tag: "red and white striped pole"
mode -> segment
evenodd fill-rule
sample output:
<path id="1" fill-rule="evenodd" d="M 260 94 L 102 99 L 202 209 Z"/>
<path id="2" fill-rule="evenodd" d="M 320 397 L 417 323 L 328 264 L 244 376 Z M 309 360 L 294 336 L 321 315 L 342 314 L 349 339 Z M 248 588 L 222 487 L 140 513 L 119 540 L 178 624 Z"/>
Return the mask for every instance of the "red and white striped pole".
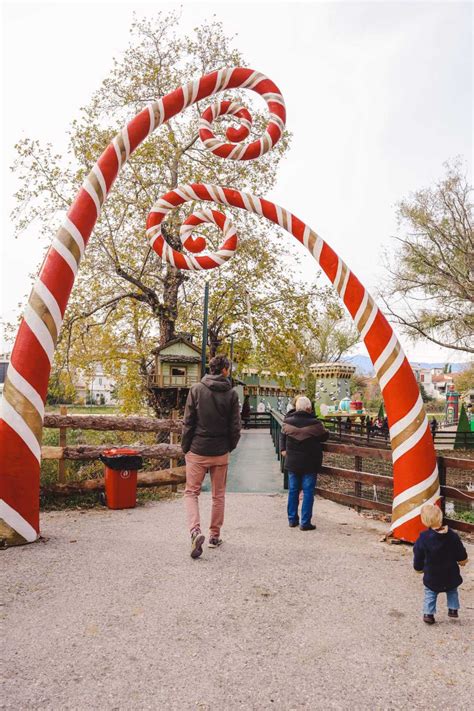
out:
<path id="1" fill-rule="evenodd" d="M 208 108 L 201 117 L 200 135 L 205 147 L 220 157 L 236 160 L 256 159 L 270 150 L 281 138 L 286 118 L 283 97 L 274 83 L 263 75 L 250 69 L 232 68 L 214 72 L 184 86 L 153 103 L 137 115 L 113 140 L 101 156 L 84 182 L 51 246 L 32 291 L 14 346 L 4 388 L 0 424 L 0 538 L 5 546 L 35 541 L 39 533 L 39 480 L 43 415 L 50 370 L 63 317 L 81 258 L 102 206 L 118 173 L 137 146 L 155 129 L 192 104 L 226 89 L 247 87 L 265 98 L 270 115 L 263 137 L 247 144 L 221 142 L 212 132 L 212 120 L 224 114 L 235 116 L 240 123 L 239 129 L 227 128 L 228 141 L 242 141 L 250 133 L 251 119 L 249 112 L 236 102 L 221 101 Z M 163 240 L 159 225 L 168 210 L 189 200 L 199 199 L 244 209 L 261 215 L 289 231 L 311 252 L 340 294 L 363 338 L 373 362 L 383 393 L 390 426 L 394 464 L 394 501 L 392 529 L 395 536 L 413 541 L 421 528 L 419 513 L 422 504 L 439 498 L 439 487 L 434 449 L 426 417 L 414 376 L 392 329 L 366 290 L 327 244 L 305 224 L 284 209 L 270 202 L 236 190 L 206 185 L 191 185 L 178 188 L 161 198 L 150 213 L 147 229 L 154 248 L 162 258 L 181 269 L 209 269 L 220 265 L 230 257 L 237 247 L 237 237 L 229 219 L 217 211 L 204 210 L 186 220 L 181 231 L 182 244 L 194 254 L 188 255 L 175 251 Z M 192 228 L 206 220 L 216 225 L 224 232 L 224 244 L 215 254 L 199 255 L 204 246 L 201 238 L 192 238 Z"/>

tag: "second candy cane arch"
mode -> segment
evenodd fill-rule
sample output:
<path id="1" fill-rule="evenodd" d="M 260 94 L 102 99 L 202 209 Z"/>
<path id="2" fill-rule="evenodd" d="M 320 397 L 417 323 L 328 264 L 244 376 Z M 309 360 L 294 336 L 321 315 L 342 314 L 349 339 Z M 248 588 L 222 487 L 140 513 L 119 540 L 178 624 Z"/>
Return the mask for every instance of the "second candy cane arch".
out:
<path id="1" fill-rule="evenodd" d="M 15 342 L 5 384 L 0 423 L 0 518 L 11 533 L 11 544 L 34 541 L 39 533 L 39 472 L 41 457 L 42 421 L 50 371 L 59 331 L 80 260 L 106 197 L 118 173 L 134 150 L 151 132 L 190 105 L 225 89 L 247 88 L 261 95 L 266 101 L 270 115 L 264 136 L 246 145 L 221 142 L 212 132 L 212 120 L 221 115 L 233 115 L 241 122 L 240 128 L 228 128 L 226 136 L 231 141 L 241 141 L 250 133 L 251 117 L 247 110 L 235 102 L 221 101 L 205 110 L 200 123 L 200 136 L 206 148 L 220 157 L 241 160 L 255 159 L 270 150 L 281 137 L 286 119 L 284 100 L 277 86 L 264 75 L 247 68 L 230 68 L 211 73 L 172 92 L 144 109 L 117 135 L 101 156 L 84 182 L 48 252 L 33 290 Z M 192 227 L 206 221 L 215 223 L 224 231 L 225 243 L 218 252 L 208 255 L 188 255 L 172 250 L 163 239 L 159 226 L 168 210 L 192 199 L 224 204 L 259 214 L 287 230 L 310 251 L 340 295 L 365 343 L 382 390 L 389 423 L 393 457 L 394 488 L 392 532 L 401 539 L 414 541 L 421 529 L 420 510 L 422 504 L 439 500 L 439 484 L 434 446 L 416 379 L 393 330 L 365 288 L 333 250 L 312 230 L 294 215 L 271 202 L 237 190 L 216 186 L 196 184 L 177 188 L 161 198 L 152 209 L 147 224 L 147 231 L 158 254 L 180 269 L 208 269 L 218 266 L 231 256 L 238 241 L 230 221 L 216 211 L 205 210 L 186 221 L 181 230 L 183 244 L 194 252 L 201 251 L 203 244 L 191 237 Z"/>

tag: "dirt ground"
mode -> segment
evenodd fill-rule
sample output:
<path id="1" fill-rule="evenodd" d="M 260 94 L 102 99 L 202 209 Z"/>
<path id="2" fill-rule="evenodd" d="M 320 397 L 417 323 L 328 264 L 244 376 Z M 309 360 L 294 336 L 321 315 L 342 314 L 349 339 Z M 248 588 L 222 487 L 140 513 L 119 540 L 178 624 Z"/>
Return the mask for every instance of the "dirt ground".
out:
<path id="1" fill-rule="evenodd" d="M 168 709 L 172 710 L 295 709 L 467 709 L 472 703 L 472 640 L 474 636 L 473 566 L 464 569 L 460 621 L 448 620 L 444 599 L 440 599 L 436 625 L 428 628 L 421 620 L 422 580 L 412 569 L 412 550 L 406 545 L 388 545 L 379 541 L 386 525 L 326 500 L 316 501 L 315 533 L 287 528 L 284 495 L 229 493 L 223 546 L 216 550 L 205 549 L 202 559 L 191 561 L 181 497 L 125 511 L 96 510 L 51 512 L 42 516 L 43 542 L 2 552 L 3 686 L 1 709 Z M 202 494 L 203 522 L 208 520 L 210 496 Z"/>

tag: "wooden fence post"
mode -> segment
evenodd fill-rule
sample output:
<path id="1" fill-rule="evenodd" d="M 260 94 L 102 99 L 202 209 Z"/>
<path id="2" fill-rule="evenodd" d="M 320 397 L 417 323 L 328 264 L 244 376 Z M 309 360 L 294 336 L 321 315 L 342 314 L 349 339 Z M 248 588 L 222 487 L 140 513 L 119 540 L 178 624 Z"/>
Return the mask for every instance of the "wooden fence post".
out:
<path id="1" fill-rule="evenodd" d="M 363 472 L 363 460 L 361 456 L 355 454 L 355 467 L 354 465 L 355 471 Z M 355 481 L 354 484 L 354 492 L 356 497 L 362 498 L 362 483 Z M 362 507 L 357 507 L 357 511 L 360 513 Z"/>
<path id="2" fill-rule="evenodd" d="M 66 463 L 64 459 L 60 459 L 58 462 L 58 479 L 59 483 L 65 483 L 66 479 Z M 63 427 L 59 427 L 59 447 L 67 447 L 67 428 Z M 60 405 L 60 415 L 67 415 L 67 407 L 64 405 Z"/>
<path id="3" fill-rule="evenodd" d="M 438 456 L 437 459 L 438 468 L 438 472 L 440 487 L 446 486 L 446 468 L 443 456 Z M 444 518 L 445 514 L 445 497 L 443 494 L 441 497 L 441 508 Z"/>
<path id="4" fill-rule="evenodd" d="M 170 444 L 178 444 L 180 439 L 179 433 L 170 430 Z M 175 420 L 179 418 L 179 412 L 176 410 L 172 410 L 171 415 L 171 419 Z M 174 459 L 170 459 L 169 465 L 171 470 L 177 466 L 177 460 L 173 458 Z M 177 484 L 171 484 L 171 492 L 177 492 L 178 488 Z"/>

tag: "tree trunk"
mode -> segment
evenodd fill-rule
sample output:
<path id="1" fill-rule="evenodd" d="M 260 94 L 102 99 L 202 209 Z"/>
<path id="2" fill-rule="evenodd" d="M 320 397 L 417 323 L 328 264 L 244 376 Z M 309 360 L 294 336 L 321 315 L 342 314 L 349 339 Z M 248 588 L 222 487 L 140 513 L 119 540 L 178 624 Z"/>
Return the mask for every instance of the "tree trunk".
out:
<path id="1" fill-rule="evenodd" d="M 160 346 L 164 345 L 169 341 L 175 337 L 175 325 L 178 315 L 178 299 L 179 289 L 185 279 L 185 275 L 180 271 L 176 270 L 174 267 L 168 266 L 164 285 L 163 298 L 163 302 L 159 317 L 160 335 Z"/>
<path id="2" fill-rule="evenodd" d="M 217 353 L 223 341 L 223 340 L 220 336 L 220 328 L 214 329 L 211 325 L 208 329 L 208 342 L 210 358 L 213 358 Z"/>
<path id="3" fill-rule="evenodd" d="M 175 337 L 175 324 L 178 317 L 178 298 L 180 286 L 189 278 L 185 272 L 168 265 L 164 282 L 162 302 L 158 315 L 160 335 L 158 344 L 162 346 Z M 177 402 L 178 394 L 174 389 L 161 390 L 157 389 L 147 389 L 149 403 L 158 417 L 168 417 L 173 409 L 184 410 L 184 405 L 181 397 Z M 182 244 L 178 234 L 178 225 L 170 220 L 167 226 L 162 223 L 161 230 L 164 238 L 175 250 L 182 251 Z M 177 184 L 177 174 L 173 180 L 175 188 Z"/>
<path id="4" fill-rule="evenodd" d="M 211 338 L 209 340 L 209 358 L 211 359 L 216 356 L 217 353 L 221 344 L 221 339 Z"/>

